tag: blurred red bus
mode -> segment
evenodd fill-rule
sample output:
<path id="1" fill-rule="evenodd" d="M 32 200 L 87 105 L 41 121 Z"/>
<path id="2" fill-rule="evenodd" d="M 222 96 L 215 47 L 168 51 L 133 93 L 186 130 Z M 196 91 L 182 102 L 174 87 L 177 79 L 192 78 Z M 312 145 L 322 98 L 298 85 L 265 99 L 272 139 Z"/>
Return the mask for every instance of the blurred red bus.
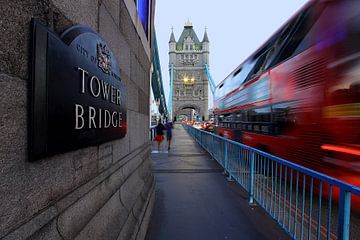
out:
<path id="1" fill-rule="evenodd" d="M 360 0 L 330 0 L 328 1 L 310 1 L 255 52 L 241 64 L 224 80 L 217 86 L 214 99 L 215 133 L 267 152 L 356 185 L 360 187 L 360 26 Z"/>

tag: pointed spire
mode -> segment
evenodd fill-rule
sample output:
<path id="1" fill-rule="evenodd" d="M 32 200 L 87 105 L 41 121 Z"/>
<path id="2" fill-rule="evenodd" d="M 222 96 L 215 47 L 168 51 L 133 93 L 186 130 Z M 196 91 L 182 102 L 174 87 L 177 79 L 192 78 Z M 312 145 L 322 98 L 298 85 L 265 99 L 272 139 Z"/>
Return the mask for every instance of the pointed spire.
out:
<path id="1" fill-rule="evenodd" d="M 207 34 L 207 27 L 205 27 L 205 31 L 204 36 L 202 42 L 209 42 L 209 40 Z"/>
<path id="2" fill-rule="evenodd" d="M 189 18 L 188 18 L 184 25 L 185 28 L 192 28 L 193 26 L 192 27 L 192 22 L 190 22 Z"/>
<path id="3" fill-rule="evenodd" d="M 170 38 L 169 43 L 172 42 L 176 42 L 175 37 L 173 31 L 173 27 L 171 28 L 172 30 Z"/>

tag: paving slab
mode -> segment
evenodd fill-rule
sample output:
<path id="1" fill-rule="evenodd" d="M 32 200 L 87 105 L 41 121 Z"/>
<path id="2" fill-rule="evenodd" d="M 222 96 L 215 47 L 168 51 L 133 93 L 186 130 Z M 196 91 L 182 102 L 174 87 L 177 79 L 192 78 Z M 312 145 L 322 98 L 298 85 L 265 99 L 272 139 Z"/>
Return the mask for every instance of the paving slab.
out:
<path id="1" fill-rule="evenodd" d="M 156 181 L 155 205 L 146 239 L 151 240 L 199 240 L 204 239 L 208 240 L 229 239 L 291 239 L 259 206 L 248 206 L 247 195 L 236 182 L 229 182 L 223 174 L 222 168 L 212 159 L 210 155 L 190 137 L 181 125 L 176 124 L 173 133 L 173 141 L 170 151 L 167 150 L 166 140 L 163 142 L 159 152 L 157 149 L 157 144 L 153 144 L 152 158 L 153 164 L 153 169 Z"/>

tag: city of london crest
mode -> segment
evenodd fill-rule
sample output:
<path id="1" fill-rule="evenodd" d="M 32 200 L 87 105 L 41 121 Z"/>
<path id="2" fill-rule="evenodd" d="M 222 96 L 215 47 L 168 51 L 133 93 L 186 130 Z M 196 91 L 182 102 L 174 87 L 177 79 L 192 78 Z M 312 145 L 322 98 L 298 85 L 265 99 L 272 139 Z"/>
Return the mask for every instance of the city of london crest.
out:
<path id="1" fill-rule="evenodd" d="M 110 74 L 111 72 L 111 59 L 109 51 L 106 46 L 105 44 L 98 43 L 97 46 L 97 51 L 98 67 L 100 67 L 104 73 Z"/>

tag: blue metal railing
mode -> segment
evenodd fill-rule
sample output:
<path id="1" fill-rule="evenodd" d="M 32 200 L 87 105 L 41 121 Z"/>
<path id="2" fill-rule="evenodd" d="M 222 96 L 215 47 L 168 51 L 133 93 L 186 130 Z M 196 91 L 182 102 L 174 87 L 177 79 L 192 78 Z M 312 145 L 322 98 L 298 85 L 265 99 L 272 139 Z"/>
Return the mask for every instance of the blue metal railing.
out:
<path id="1" fill-rule="evenodd" d="M 360 220 L 358 213 L 351 217 L 351 198 L 359 206 L 360 200 L 360 188 L 356 187 L 323 174 L 304 167 L 242 144 L 192 127 L 184 124 L 186 130 L 224 169 L 230 178 L 236 181 L 248 192 L 250 204 L 258 204 L 294 239 L 346 239 L 358 237 L 357 233 Z M 349 236 L 353 229 L 356 236 Z M 350 220 L 355 223 L 350 225 Z"/>
<path id="2" fill-rule="evenodd" d="M 161 71 L 161 67 L 160 63 L 158 47 L 157 43 L 156 32 L 154 35 L 153 56 L 153 62 L 152 60 L 153 65 L 153 69 L 151 79 L 151 86 L 155 100 L 159 100 L 160 102 L 158 109 L 159 113 L 165 115 L 163 116 L 168 116 L 168 111 L 166 103 L 166 99 L 164 94 L 163 81 Z"/>
<path id="3" fill-rule="evenodd" d="M 208 64 L 205 64 L 205 70 L 208 80 L 210 84 L 210 89 L 213 95 L 214 95 L 214 94 L 216 87 L 215 83 L 210 73 Z"/>

